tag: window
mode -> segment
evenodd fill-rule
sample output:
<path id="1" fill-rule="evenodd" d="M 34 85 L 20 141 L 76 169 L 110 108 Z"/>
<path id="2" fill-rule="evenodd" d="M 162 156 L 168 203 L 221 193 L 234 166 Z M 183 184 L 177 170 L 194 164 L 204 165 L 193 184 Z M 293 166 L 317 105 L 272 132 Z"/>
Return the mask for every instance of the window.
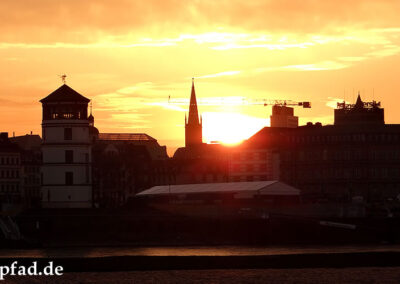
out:
<path id="1" fill-rule="evenodd" d="M 73 172 L 65 172 L 65 184 L 68 185 L 72 185 L 73 183 Z"/>
<path id="2" fill-rule="evenodd" d="M 64 128 L 64 140 L 72 140 L 72 128 Z"/>
<path id="3" fill-rule="evenodd" d="M 89 183 L 89 167 L 87 164 L 85 168 L 86 179 L 86 183 Z"/>
<path id="4" fill-rule="evenodd" d="M 251 160 L 255 157 L 254 156 L 252 152 L 248 153 L 246 155 L 246 160 Z"/>
<path id="5" fill-rule="evenodd" d="M 259 170 L 260 172 L 264 172 L 267 171 L 267 164 L 265 163 L 259 165 Z"/>
<path id="6" fill-rule="evenodd" d="M 69 164 L 73 163 L 73 150 L 65 150 L 65 163 L 69 163 Z"/>

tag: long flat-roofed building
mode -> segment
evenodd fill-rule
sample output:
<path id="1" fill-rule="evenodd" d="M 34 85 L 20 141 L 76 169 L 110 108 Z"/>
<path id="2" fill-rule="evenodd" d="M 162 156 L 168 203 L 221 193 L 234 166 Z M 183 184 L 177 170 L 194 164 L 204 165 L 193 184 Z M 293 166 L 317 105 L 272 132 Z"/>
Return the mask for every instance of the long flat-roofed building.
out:
<path id="1" fill-rule="evenodd" d="M 242 211 L 251 211 L 255 212 L 272 210 L 275 212 L 279 212 L 290 206 L 299 204 L 300 200 L 300 190 L 291 186 L 278 181 L 261 181 L 257 182 L 243 182 L 211 183 L 193 184 L 173 185 L 155 186 L 136 195 L 137 200 L 155 208 L 173 213 L 195 216 L 221 217 L 223 215 L 237 216 Z"/>

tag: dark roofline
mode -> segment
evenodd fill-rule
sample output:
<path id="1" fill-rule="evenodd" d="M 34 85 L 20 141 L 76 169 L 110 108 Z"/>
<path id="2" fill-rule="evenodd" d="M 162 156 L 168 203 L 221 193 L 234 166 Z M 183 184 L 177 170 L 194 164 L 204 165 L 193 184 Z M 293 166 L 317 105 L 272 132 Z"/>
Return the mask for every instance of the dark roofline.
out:
<path id="1" fill-rule="evenodd" d="M 157 142 L 157 140 L 149 135 L 144 133 L 101 133 L 103 132 L 99 133 L 98 140 L 101 141 L 142 141 Z"/>
<path id="2" fill-rule="evenodd" d="M 65 84 L 64 84 L 44 98 L 40 100 L 41 103 L 56 102 L 82 102 L 89 103 L 91 100 L 87 98 L 82 95 L 67 85 Z"/>

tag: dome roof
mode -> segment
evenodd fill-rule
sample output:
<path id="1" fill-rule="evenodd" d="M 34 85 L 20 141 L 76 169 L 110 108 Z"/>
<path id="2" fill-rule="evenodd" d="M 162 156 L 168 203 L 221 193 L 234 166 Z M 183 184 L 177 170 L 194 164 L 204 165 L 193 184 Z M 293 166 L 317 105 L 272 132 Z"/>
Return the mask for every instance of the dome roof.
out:
<path id="1" fill-rule="evenodd" d="M 97 135 L 99 134 L 99 130 L 95 127 L 93 126 L 89 126 L 89 134 L 92 135 Z"/>

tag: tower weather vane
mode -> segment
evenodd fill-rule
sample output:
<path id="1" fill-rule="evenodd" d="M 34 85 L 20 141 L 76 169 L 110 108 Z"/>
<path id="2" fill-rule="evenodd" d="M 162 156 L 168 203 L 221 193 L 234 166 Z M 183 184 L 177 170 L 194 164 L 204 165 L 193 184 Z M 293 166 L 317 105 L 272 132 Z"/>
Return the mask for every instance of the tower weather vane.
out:
<path id="1" fill-rule="evenodd" d="M 61 79 L 63 84 L 66 84 L 66 79 L 67 75 L 65 74 L 60 75 L 59 76 Z"/>

